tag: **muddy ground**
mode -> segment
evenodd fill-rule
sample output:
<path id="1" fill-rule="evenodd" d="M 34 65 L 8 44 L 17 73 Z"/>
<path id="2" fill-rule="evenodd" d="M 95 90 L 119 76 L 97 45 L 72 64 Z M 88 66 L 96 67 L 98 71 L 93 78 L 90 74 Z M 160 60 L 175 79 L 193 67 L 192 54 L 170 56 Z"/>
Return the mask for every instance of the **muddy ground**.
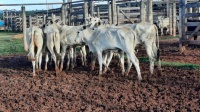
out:
<path id="1" fill-rule="evenodd" d="M 33 78 L 32 75 L 32 66 L 31 64 L 24 55 L 16 55 L 14 56 L 8 56 L 0 57 L 0 111 L 53 111 L 83 111 L 87 112 L 92 111 L 98 112 L 107 111 L 116 111 L 120 112 L 124 111 L 149 111 L 170 112 L 168 111 L 195 112 L 200 111 L 200 71 L 196 70 L 184 69 L 172 67 L 162 67 L 163 70 L 161 75 L 156 73 L 158 67 L 155 67 L 155 74 L 152 76 L 149 75 L 149 64 L 140 62 L 140 65 L 143 81 L 139 83 L 134 68 L 133 66 L 130 73 L 127 77 L 121 75 L 121 71 L 119 66 L 117 66 L 117 59 L 113 60 L 110 66 L 113 72 L 109 72 L 98 78 L 98 66 L 95 70 L 90 72 L 89 67 L 85 67 L 79 66 L 75 69 L 67 72 L 62 72 L 60 77 L 56 77 L 52 66 L 49 66 L 49 71 L 41 71 L 37 77 Z M 165 61 L 182 62 L 200 64 L 200 46 L 191 46 L 187 47 L 188 51 L 184 54 L 179 54 L 177 39 L 172 41 L 161 41 L 160 45 L 161 51 L 161 59 Z M 145 51 L 140 51 L 138 56 L 146 56 Z"/>

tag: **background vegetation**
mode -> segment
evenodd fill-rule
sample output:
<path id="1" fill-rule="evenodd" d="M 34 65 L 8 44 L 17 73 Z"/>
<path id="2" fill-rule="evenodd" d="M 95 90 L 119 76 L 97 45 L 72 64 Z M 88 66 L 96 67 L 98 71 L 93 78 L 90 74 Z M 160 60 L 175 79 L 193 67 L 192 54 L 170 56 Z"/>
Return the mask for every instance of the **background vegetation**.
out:
<path id="1" fill-rule="evenodd" d="M 0 35 L 0 56 L 5 55 L 11 55 L 18 54 L 22 54 L 27 53 L 24 50 L 23 39 L 22 37 L 14 38 L 15 34 L 16 35 L 21 33 L 15 32 L 2 32 L 1 30 Z"/>

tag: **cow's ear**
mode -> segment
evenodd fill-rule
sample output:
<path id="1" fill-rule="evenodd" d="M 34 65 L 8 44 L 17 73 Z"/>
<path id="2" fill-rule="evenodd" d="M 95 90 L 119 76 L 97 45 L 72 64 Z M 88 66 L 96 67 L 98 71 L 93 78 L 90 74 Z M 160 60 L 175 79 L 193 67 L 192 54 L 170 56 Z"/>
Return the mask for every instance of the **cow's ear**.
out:
<path id="1" fill-rule="evenodd" d="M 83 26 L 83 29 L 86 29 L 86 26 Z"/>

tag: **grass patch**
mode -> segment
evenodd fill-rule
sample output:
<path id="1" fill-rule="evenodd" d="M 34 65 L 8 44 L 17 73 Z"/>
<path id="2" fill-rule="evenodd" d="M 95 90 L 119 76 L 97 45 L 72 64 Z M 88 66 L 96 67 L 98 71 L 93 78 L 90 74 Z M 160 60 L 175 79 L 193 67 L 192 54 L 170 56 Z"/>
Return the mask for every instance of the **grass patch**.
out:
<path id="1" fill-rule="evenodd" d="M 178 68 L 187 69 L 196 69 L 200 70 L 200 65 L 198 64 L 184 63 L 175 62 L 171 62 L 161 61 L 161 65 L 164 66 L 174 67 Z M 149 63 L 149 61 L 147 57 L 140 57 L 139 60 L 141 62 Z"/>
<path id="2" fill-rule="evenodd" d="M 171 39 L 180 38 L 177 36 L 164 36 L 160 38 L 160 40 L 164 40 Z"/>
<path id="3" fill-rule="evenodd" d="M 0 44 L 1 42 L 0 47 L 0 56 L 7 55 L 22 54 L 26 53 L 24 50 L 23 39 L 13 39 L 12 36 L 20 33 L 16 32 L 0 32 Z"/>

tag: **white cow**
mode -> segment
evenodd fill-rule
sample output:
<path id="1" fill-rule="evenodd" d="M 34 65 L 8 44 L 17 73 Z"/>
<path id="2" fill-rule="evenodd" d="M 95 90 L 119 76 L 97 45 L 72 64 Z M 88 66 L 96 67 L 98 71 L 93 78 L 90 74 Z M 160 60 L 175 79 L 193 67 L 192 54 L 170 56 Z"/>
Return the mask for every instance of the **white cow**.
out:
<path id="1" fill-rule="evenodd" d="M 169 18 L 165 18 L 162 16 L 158 16 L 156 23 L 158 27 L 161 31 L 161 35 L 165 35 L 163 33 L 163 29 L 166 28 L 167 28 L 166 34 L 169 34 Z"/>
<path id="2" fill-rule="evenodd" d="M 86 66 L 86 49 L 84 44 L 75 42 L 75 39 L 77 35 L 77 31 L 82 30 L 83 26 L 84 25 L 76 26 L 70 26 L 64 25 L 61 30 L 61 44 L 62 48 L 61 55 L 61 64 L 60 71 L 62 71 L 63 67 L 64 59 L 67 47 L 69 48 L 68 50 L 68 54 L 67 56 L 68 58 L 66 70 L 70 69 L 69 68 L 70 63 L 71 61 L 72 69 L 74 68 L 74 64 L 76 63 L 76 47 L 79 46 L 80 46 L 80 51 L 82 56 L 81 61 L 82 61 L 82 65 Z M 96 23 L 98 23 L 100 19 L 96 17 L 94 17 L 90 16 L 86 18 L 87 22 L 86 24 L 88 24 L 85 26 L 89 27 L 93 27 Z"/>
<path id="3" fill-rule="evenodd" d="M 56 75 L 59 75 L 59 62 L 61 57 L 60 50 L 60 30 L 62 26 L 61 25 L 62 23 L 60 21 L 56 22 L 52 22 L 52 20 L 50 25 L 46 25 L 44 29 L 44 33 L 46 33 L 46 39 L 47 43 L 46 44 L 49 51 L 55 63 L 55 67 Z M 45 70 L 47 70 L 47 63 L 49 59 L 48 56 L 48 52 L 46 55 L 46 59 Z"/>
<path id="4" fill-rule="evenodd" d="M 33 27 L 27 28 L 26 35 L 26 40 L 28 47 L 28 60 L 31 61 L 32 61 L 33 69 L 33 76 L 36 76 L 35 70 L 36 72 L 38 69 L 38 63 L 39 65 L 39 69 L 41 70 L 42 55 L 43 39 L 43 34 L 42 29 L 41 29 L 36 26 L 31 26 Z"/>
<path id="5" fill-rule="evenodd" d="M 138 42 L 138 44 L 142 44 L 145 45 L 146 51 L 148 55 L 150 62 L 150 73 L 153 74 L 154 64 L 154 62 L 157 58 L 158 64 L 158 68 L 160 73 L 161 71 L 161 66 L 159 46 L 159 42 L 158 31 L 157 27 L 153 24 L 145 22 L 143 23 L 131 24 L 127 24 L 123 26 L 110 26 L 112 27 L 99 26 L 98 29 L 102 29 L 115 28 L 123 28 L 125 26 L 129 27 L 134 30 L 136 31 L 137 38 Z M 111 56 L 111 57 L 108 57 L 105 67 L 106 65 L 108 68 L 109 63 L 112 58 L 112 56 L 113 54 L 108 54 L 108 56 Z M 128 63 L 128 67 L 127 68 L 125 73 L 127 76 L 129 72 L 131 67 L 131 63 Z M 122 63 L 122 75 L 124 72 L 124 67 Z M 93 67 L 95 62 L 93 61 L 92 67 Z M 113 53 L 111 50 L 109 53 Z M 129 56 L 128 58 L 128 62 L 129 62 Z M 123 61 L 120 62 L 123 63 Z"/>
<path id="6" fill-rule="evenodd" d="M 74 64 L 76 63 L 76 47 L 79 46 L 81 47 L 80 52 L 81 50 L 82 58 L 82 65 L 86 65 L 86 52 L 85 45 L 82 45 L 82 43 L 79 43 L 75 42 L 75 39 L 77 35 L 77 31 L 81 29 L 84 26 L 70 26 L 64 25 L 61 29 L 61 44 L 62 48 L 61 53 L 61 65 L 60 70 L 61 72 L 63 68 L 64 58 L 66 53 L 66 49 L 68 50 L 68 54 L 67 56 L 68 58 L 66 71 L 67 69 L 68 71 L 69 67 L 71 61 L 72 69 L 74 68 Z"/>
<path id="7" fill-rule="evenodd" d="M 154 61 L 157 60 L 158 62 L 158 68 L 160 73 L 161 71 L 161 64 L 160 57 L 159 42 L 158 31 L 157 26 L 151 23 L 145 22 L 140 22 L 142 23 L 132 24 L 127 24 L 126 26 L 130 27 L 131 28 L 136 31 L 137 39 L 139 42 L 139 44 L 143 44 L 145 46 L 147 54 L 149 58 L 150 64 L 150 73 L 153 74 L 154 66 Z"/>
<path id="8" fill-rule="evenodd" d="M 88 28 L 87 28 L 84 30 L 79 32 L 77 37 L 76 40 L 78 42 L 85 42 L 89 47 L 90 51 L 98 55 L 98 59 L 100 67 L 99 74 L 100 76 L 102 73 L 102 67 L 103 59 L 102 55 L 103 51 L 104 51 L 112 49 L 120 49 L 124 52 L 129 56 L 131 61 L 135 66 L 139 80 L 142 80 L 141 74 L 140 72 L 139 61 L 135 55 L 134 52 L 134 50 L 138 42 L 137 39 L 135 31 L 134 32 L 131 28 L 125 27 L 119 29 L 115 28 L 107 28 L 98 30 L 92 30 Z"/>

